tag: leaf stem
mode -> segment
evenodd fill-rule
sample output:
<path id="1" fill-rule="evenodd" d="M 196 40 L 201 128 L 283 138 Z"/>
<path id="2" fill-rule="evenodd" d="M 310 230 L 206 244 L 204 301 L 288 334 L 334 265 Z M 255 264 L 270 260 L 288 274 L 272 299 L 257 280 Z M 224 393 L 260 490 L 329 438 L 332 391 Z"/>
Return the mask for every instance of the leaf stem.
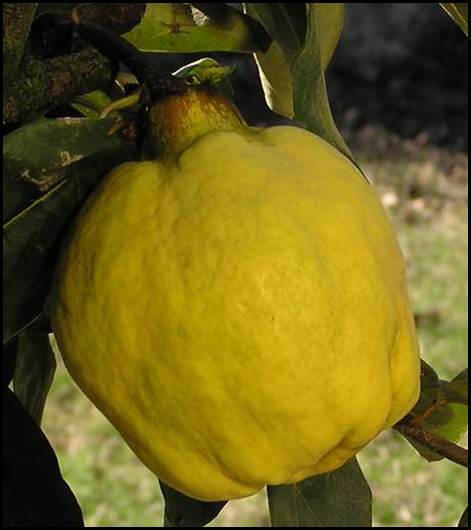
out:
<path id="1" fill-rule="evenodd" d="M 468 451 L 454 443 L 441 437 L 435 435 L 423 427 L 411 424 L 404 421 L 402 421 L 393 426 L 394 429 L 406 437 L 411 439 L 432 450 L 438 454 L 464 467 L 468 468 Z"/>

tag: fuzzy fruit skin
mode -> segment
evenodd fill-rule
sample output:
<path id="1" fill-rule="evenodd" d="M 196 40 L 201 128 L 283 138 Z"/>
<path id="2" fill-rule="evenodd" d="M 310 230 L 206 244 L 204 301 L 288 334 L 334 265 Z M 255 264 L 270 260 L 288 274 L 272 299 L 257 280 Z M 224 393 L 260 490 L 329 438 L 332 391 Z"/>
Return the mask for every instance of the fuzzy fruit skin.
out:
<path id="1" fill-rule="evenodd" d="M 176 160 L 125 163 L 108 176 L 79 215 L 66 243 L 56 277 L 51 316 L 56 338 L 69 371 L 82 390 L 112 422 L 138 456 L 163 482 L 196 499 L 211 501 L 247 497 L 266 485 L 289 483 L 339 467 L 380 432 L 403 417 L 417 401 L 419 389 L 419 352 L 407 294 L 403 259 L 392 228 L 374 190 L 350 161 L 321 139 L 302 129 L 284 126 L 260 130 L 210 132 L 188 145 Z"/>

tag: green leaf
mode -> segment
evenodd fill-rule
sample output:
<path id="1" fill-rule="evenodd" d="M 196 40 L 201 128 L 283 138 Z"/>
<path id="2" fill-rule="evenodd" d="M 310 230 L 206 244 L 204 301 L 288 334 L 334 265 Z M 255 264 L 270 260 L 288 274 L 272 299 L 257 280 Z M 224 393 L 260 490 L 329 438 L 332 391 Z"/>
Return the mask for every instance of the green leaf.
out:
<path id="1" fill-rule="evenodd" d="M 441 461 L 444 457 L 429 448 L 410 438 L 406 436 L 407 440 L 410 444 L 417 452 L 421 456 L 426 460 L 430 462 Z"/>
<path id="2" fill-rule="evenodd" d="M 458 527 L 468 527 L 468 507 L 467 507 L 462 515 L 458 524 Z"/>
<path id="3" fill-rule="evenodd" d="M 468 369 L 465 369 L 456 376 L 452 381 L 448 382 L 443 382 L 442 386 L 442 390 L 445 397 L 448 402 L 453 403 L 458 403 L 464 405 L 468 405 Z"/>
<path id="4" fill-rule="evenodd" d="M 283 3 L 279 4 L 259 3 L 244 3 L 244 9 L 246 13 L 260 21 L 265 27 L 273 40 L 267 51 L 256 53 L 254 57 L 259 70 L 260 77 L 267 104 L 274 112 L 290 118 L 294 116 L 293 103 L 293 91 L 291 71 L 291 66 L 295 57 L 305 42 L 307 21 L 306 16 L 306 5 L 298 3 Z"/>
<path id="5" fill-rule="evenodd" d="M 4 171 L 8 178 L 32 184 L 41 191 L 46 191 L 58 182 L 64 178 L 64 169 L 76 162 L 97 153 L 109 138 L 109 132 L 115 118 L 109 117 L 102 119 L 75 118 L 41 119 L 17 129 L 5 137 L 3 142 L 4 164 Z"/>
<path id="6" fill-rule="evenodd" d="M 301 48 L 305 41 L 307 23 L 306 20 L 306 9 L 305 4 L 299 3 L 247 3 L 243 5 L 246 13 L 260 21 L 264 26 L 273 40 L 278 43 L 283 53 L 290 62 Z"/>
<path id="7" fill-rule="evenodd" d="M 232 51 L 249 53 L 261 49 L 266 49 L 269 43 L 269 39 L 262 26 L 248 16 L 225 4 L 197 4 L 173 3 L 148 3 L 142 22 L 123 36 L 130 42 L 143 51 L 178 52 Z"/>
<path id="8" fill-rule="evenodd" d="M 294 117 L 303 127 L 320 136 L 352 160 L 352 155 L 337 127 L 331 113 L 326 87 L 324 72 L 337 43 L 343 23 L 343 4 L 308 4 L 308 21 L 306 43 L 296 57 L 292 65 L 294 109 Z"/>
<path id="9" fill-rule="evenodd" d="M 58 252 L 58 243 L 67 225 L 94 186 L 104 174 L 118 164 L 132 158 L 127 143 L 116 137 L 109 137 L 99 152 L 67 167 L 64 180 L 44 195 L 28 206 L 4 225 L 3 234 L 4 269 L 3 273 L 4 303 L 3 337 L 4 343 L 17 334 L 35 319 L 42 312 Z"/>
<path id="10" fill-rule="evenodd" d="M 272 526 L 281 527 L 372 527 L 372 497 L 370 488 L 360 468 L 356 458 L 352 458 L 340 468 L 332 472 L 311 477 L 293 485 L 268 486 L 268 500 Z"/>
<path id="11" fill-rule="evenodd" d="M 440 5 L 455 22 L 462 30 L 468 36 L 468 3 L 440 3 Z"/>
<path id="12" fill-rule="evenodd" d="M 211 58 L 203 58 L 183 66 L 172 74 L 178 77 L 185 77 L 192 80 L 194 85 L 204 85 L 213 87 L 217 87 L 218 91 L 225 93 L 228 97 L 232 97 L 234 93 L 232 85 L 229 77 L 236 67 L 230 66 L 221 66 L 218 62 Z"/>
<path id="13" fill-rule="evenodd" d="M 38 425 L 28 413 L 16 395 L 7 387 L 3 389 L 3 402 L 3 503 L 4 526 L 11 527 L 84 527 L 81 509 L 73 493 L 63 478 L 56 455 L 48 440 Z"/>
<path id="14" fill-rule="evenodd" d="M 268 106 L 277 113 L 296 120 L 305 128 L 320 136 L 352 159 L 350 152 L 335 124 L 330 109 L 325 82 L 324 74 L 335 50 L 343 27 L 344 11 L 344 4 L 321 3 L 299 4 L 267 4 L 245 3 L 244 7 L 247 13 L 257 18 L 263 23 L 274 40 L 267 53 L 257 53 L 255 57 Z"/>
<path id="15" fill-rule="evenodd" d="M 38 7 L 35 14 L 35 19 L 42 15 L 47 14 L 67 15 L 71 12 L 74 7 L 81 4 L 67 3 L 38 3 Z"/>
<path id="16" fill-rule="evenodd" d="M 106 106 L 111 102 L 111 98 L 106 95 L 103 91 L 97 90 L 78 97 L 75 99 L 72 105 L 80 112 L 86 117 L 91 118 L 97 118 L 102 109 Z"/>
<path id="17" fill-rule="evenodd" d="M 420 388 L 420 394 L 419 399 L 410 414 L 414 416 L 422 414 L 441 398 L 441 383 L 439 377 L 433 368 L 421 359 Z"/>
<path id="18" fill-rule="evenodd" d="M 425 361 L 421 360 L 421 390 L 419 399 L 417 403 L 409 414 L 414 423 L 424 428 L 430 433 L 454 443 L 459 443 L 466 432 L 468 423 L 467 394 L 467 381 L 468 373 L 465 369 L 450 382 L 440 380 L 435 371 Z M 406 436 L 406 438 L 419 454 L 429 461 L 437 461 L 443 459 L 441 455 Z"/>
<path id="19" fill-rule="evenodd" d="M 459 443 L 462 439 L 468 428 L 468 407 L 465 405 L 454 403 L 446 403 L 441 407 L 429 418 L 423 424 L 426 429 L 436 435 L 455 443 Z"/>
<path id="20" fill-rule="evenodd" d="M 227 501 L 217 502 L 205 502 L 190 498 L 164 484 L 161 480 L 159 482 L 165 502 L 164 527 L 202 527 L 214 519 L 219 513 L 225 505 Z"/>
<path id="21" fill-rule="evenodd" d="M 454 443 L 459 443 L 468 429 L 468 410 L 467 406 L 457 404 L 441 403 L 428 418 L 422 422 L 422 426 L 430 433 Z M 431 462 L 442 460 L 444 457 L 431 449 L 408 437 L 405 437 L 409 442 L 423 458 Z"/>
<path id="22" fill-rule="evenodd" d="M 40 425 L 46 399 L 49 390 L 53 379 L 56 366 L 55 356 L 52 350 L 48 333 L 39 333 L 34 330 L 29 329 L 19 335 L 16 366 L 13 379 L 13 388 L 16 394 L 26 409 L 39 425 Z"/>
<path id="23" fill-rule="evenodd" d="M 3 344 L 3 357 L 2 361 L 3 373 L 3 386 L 5 387 L 9 386 L 13 379 L 16 364 L 17 346 L 18 341 L 16 336 L 13 339 Z"/>

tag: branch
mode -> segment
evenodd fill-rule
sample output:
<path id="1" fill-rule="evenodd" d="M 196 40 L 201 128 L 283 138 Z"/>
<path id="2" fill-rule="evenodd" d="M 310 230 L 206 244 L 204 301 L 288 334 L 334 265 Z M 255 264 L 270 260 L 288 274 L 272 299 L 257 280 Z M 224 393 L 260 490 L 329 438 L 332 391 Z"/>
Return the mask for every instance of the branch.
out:
<path id="1" fill-rule="evenodd" d="M 129 31 L 139 23 L 144 15 L 146 8 L 146 3 L 132 3 L 128 4 L 124 3 L 95 3 L 89 4 L 78 4 L 76 9 L 78 10 L 81 19 L 85 22 L 95 23 L 122 35 Z"/>
<path id="2" fill-rule="evenodd" d="M 21 123 L 28 121 L 40 112 L 43 113 L 52 108 L 67 102 L 76 96 L 95 90 L 109 87 L 115 78 L 116 70 L 111 61 L 100 54 L 92 48 L 87 48 L 78 52 L 47 60 L 40 61 L 30 58 L 24 60 L 21 72 L 12 83 L 3 104 L 3 123 Z"/>
<path id="3" fill-rule="evenodd" d="M 33 17 L 37 4 L 33 3 L 7 3 L 3 5 L 3 59 L 4 63 L 3 76 L 3 80 L 4 86 L 8 86 L 18 68 L 24 52 L 26 40 L 27 40 Z"/>
<path id="4" fill-rule="evenodd" d="M 393 426 L 393 428 L 405 436 L 424 446 L 442 456 L 464 467 L 468 467 L 468 451 L 465 449 L 443 438 L 437 436 L 431 433 L 424 428 L 419 426 L 413 425 L 404 422 L 400 422 Z"/>

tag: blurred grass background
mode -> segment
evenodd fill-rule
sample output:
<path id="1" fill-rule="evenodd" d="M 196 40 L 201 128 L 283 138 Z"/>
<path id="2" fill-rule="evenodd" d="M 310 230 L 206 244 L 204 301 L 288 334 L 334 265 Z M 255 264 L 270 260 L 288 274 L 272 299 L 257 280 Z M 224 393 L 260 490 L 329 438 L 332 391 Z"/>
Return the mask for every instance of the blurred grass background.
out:
<path id="1" fill-rule="evenodd" d="M 396 227 L 408 268 L 410 294 L 416 317 L 423 358 L 433 366 L 442 378 L 451 378 L 467 366 L 467 155 L 426 145 L 426 137 L 405 141 L 377 127 L 367 127 L 355 136 L 352 147 L 360 163 L 374 183 Z M 151 527 L 162 526 L 163 506 L 157 480 L 136 458 L 113 428 L 82 394 L 59 363 L 44 415 L 43 427 L 58 455 L 64 476 L 75 493 L 83 509 L 87 526 Z M 408 443 L 392 430 L 382 434 L 360 453 L 359 459 L 374 494 L 374 526 L 432 527 L 455 526 L 467 503 L 467 471 L 450 462 L 429 463 L 419 457 Z M 247 527 L 270 526 L 264 492 L 249 498 L 229 503 L 210 526 Z"/>

